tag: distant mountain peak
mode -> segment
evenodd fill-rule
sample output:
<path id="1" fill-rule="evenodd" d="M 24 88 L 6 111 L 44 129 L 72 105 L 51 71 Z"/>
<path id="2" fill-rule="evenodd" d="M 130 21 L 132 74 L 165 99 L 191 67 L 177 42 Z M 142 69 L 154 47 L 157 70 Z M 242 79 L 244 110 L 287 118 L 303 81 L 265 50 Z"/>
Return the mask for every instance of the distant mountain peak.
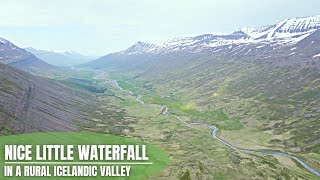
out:
<path id="1" fill-rule="evenodd" d="M 158 48 L 158 46 L 154 44 L 140 41 L 138 41 L 127 49 L 123 51 L 122 51 L 118 53 L 127 54 L 142 54 L 147 53 L 154 50 Z"/>
<path id="2" fill-rule="evenodd" d="M 266 39 L 283 38 L 301 35 L 315 31 L 315 30 L 320 28 L 320 15 L 315 16 L 302 17 L 294 18 L 288 18 L 283 20 L 276 24 L 259 27 L 247 28 L 241 28 L 240 30 L 249 36 L 254 39 Z"/>
<path id="3" fill-rule="evenodd" d="M 139 41 L 137 42 L 133 45 L 130 47 L 139 47 L 152 46 L 157 46 L 154 44 L 146 42 Z"/>
<path id="4" fill-rule="evenodd" d="M 38 51 L 51 53 L 66 54 L 71 54 L 82 55 L 81 53 L 71 50 L 62 50 L 46 49 L 39 49 L 31 47 L 26 47 L 23 49 L 27 49 L 25 50 L 33 52 Z"/>
<path id="5" fill-rule="evenodd" d="M 27 58 L 33 56 L 33 54 L 28 52 L 25 50 L 15 45 L 9 41 L 5 39 L 0 37 L 0 63 L 7 64 L 17 62 L 19 61 Z"/>
<path id="6" fill-rule="evenodd" d="M 74 51 L 68 50 L 42 50 L 31 47 L 27 47 L 26 50 L 34 54 L 38 57 L 42 59 L 48 63 L 53 65 L 60 66 L 70 66 L 78 64 L 83 63 L 96 58 L 96 57 L 89 56 L 83 55 L 80 53 Z"/>
<path id="7" fill-rule="evenodd" d="M 7 41 L 7 40 L 0 37 L 0 43 L 8 43 L 10 41 Z"/>

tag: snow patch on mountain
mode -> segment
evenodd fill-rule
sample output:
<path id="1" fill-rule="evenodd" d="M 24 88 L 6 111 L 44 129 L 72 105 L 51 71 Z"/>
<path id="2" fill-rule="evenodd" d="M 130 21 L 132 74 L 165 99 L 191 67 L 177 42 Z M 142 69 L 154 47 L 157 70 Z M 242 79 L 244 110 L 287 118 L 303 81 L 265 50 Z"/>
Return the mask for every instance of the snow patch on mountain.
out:
<path id="1" fill-rule="evenodd" d="M 274 25 L 265 26 L 256 28 L 242 28 L 241 31 L 242 31 L 254 39 L 266 39 L 270 40 L 273 39 L 277 39 L 300 36 L 311 33 L 320 28 L 320 15 L 317 16 L 307 17 L 294 18 L 286 19 Z"/>
<path id="2" fill-rule="evenodd" d="M 315 55 L 314 54 L 313 58 L 320 57 L 320 53 Z"/>
<path id="3" fill-rule="evenodd" d="M 285 20 L 285 22 L 282 26 L 277 29 L 277 32 L 286 33 L 297 33 L 314 29 L 319 29 L 320 27 L 320 15 L 317 16 L 309 17 L 293 18 Z"/>
<path id="4" fill-rule="evenodd" d="M 8 42 L 8 41 L 0 37 L 0 42 L 3 43 L 3 44 Z"/>
<path id="5" fill-rule="evenodd" d="M 246 34 L 254 39 L 257 39 L 268 35 L 269 30 L 273 27 L 275 26 L 270 25 L 269 26 L 255 27 L 247 28 L 249 27 L 243 28 L 242 27 L 240 31 L 244 32 Z"/>

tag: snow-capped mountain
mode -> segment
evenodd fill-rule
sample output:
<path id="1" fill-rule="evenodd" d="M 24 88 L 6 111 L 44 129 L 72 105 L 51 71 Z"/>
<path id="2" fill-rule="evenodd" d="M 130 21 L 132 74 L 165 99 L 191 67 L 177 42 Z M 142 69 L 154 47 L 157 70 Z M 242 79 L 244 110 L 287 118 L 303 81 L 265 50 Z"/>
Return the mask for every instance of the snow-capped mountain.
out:
<path id="1" fill-rule="evenodd" d="M 17 68 L 31 73 L 38 74 L 41 72 L 46 71 L 48 72 L 52 70 L 55 70 L 55 67 L 45 62 L 38 58 L 33 54 L 27 51 L 26 50 L 15 45 L 6 39 L 0 38 L 0 63 L 9 65 Z"/>
<path id="2" fill-rule="evenodd" d="M 0 62 L 4 64 L 7 64 L 16 62 L 29 57 L 33 55 L 32 54 L 23 49 L 18 47 L 6 39 L 0 38 Z"/>
<path id="3" fill-rule="evenodd" d="M 73 51 L 50 50 L 41 50 L 30 47 L 26 47 L 28 48 L 24 48 L 29 52 L 30 52 L 34 54 L 38 57 L 42 59 L 48 63 L 53 65 L 60 66 L 69 66 L 87 62 L 91 60 L 96 58 L 97 57 L 83 55 L 77 52 Z"/>
<path id="4" fill-rule="evenodd" d="M 139 41 L 127 49 L 123 51 L 118 52 L 121 54 L 137 54 L 150 53 L 157 50 L 157 48 L 160 48 L 157 45 L 149 43 Z"/>
<path id="5" fill-rule="evenodd" d="M 160 44 L 152 44 L 144 42 L 138 42 L 127 49 L 113 54 L 126 55 L 158 55 L 172 53 L 201 53 L 199 52 L 208 53 L 212 53 L 212 55 L 230 55 L 234 56 L 245 55 L 257 55 L 263 58 L 275 55 L 284 55 L 289 56 L 299 55 L 302 45 L 306 47 L 306 41 L 301 44 L 303 40 L 312 35 L 316 40 L 320 30 L 320 15 L 315 16 L 286 19 L 276 24 L 253 28 L 242 28 L 231 34 L 221 35 L 211 34 L 207 34 L 196 36 L 175 38 Z M 308 57 L 319 54 L 318 49 L 320 42 L 309 38 L 311 46 L 315 46 Z"/>
<path id="6" fill-rule="evenodd" d="M 318 29 L 320 29 L 320 15 L 318 16 L 308 17 L 296 18 L 286 19 L 274 25 L 269 26 L 265 26 L 257 28 L 243 28 L 240 30 L 247 34 L 251 37 L 255 39 L 267 39 L 282 38 L 286 38 L 296 36 L 300 36 L 314 31 Z"/>

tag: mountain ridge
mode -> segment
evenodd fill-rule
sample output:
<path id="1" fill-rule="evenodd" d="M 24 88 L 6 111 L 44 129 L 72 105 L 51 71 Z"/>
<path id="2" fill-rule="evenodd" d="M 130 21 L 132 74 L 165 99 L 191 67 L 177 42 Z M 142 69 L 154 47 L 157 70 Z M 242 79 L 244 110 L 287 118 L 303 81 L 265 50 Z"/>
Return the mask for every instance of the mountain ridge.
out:
<path id="1" fill-rule="evenodd" d="M 58 50 L 44 50 L 38 49 L 31 47 L 27 47 L 23 49 L 25 49 L 29 52 L 33 53 L 36 56 L 48 63 L 57 66 L 70 66 L 87 62 L 96 58 L 95 56 L 90 56 L 84 55 L 80 53 L 74 51 L 68 50 L 64 51 Z"/>
<path id="2" fill-rule="evenodd" d="M 195 36 L 175 38 L 171 39 L 159 44 L 155 44 L 139 41 L 125 50 L 108 54 L 109 55 L 149 55 L 147 56 L 160 55 L 174 53 L 210 53 L 214 55 L 226 55 L 239 56 L 239 57 L 248 55 L 253 56 L 257 56 L 261 58 L 266 58 L 274 54 L 278 54 L 279 49 L 284 52 L 283 57 L 288 56 L 293 56 L 292 52 L 287 51 L 287 47 L 293 46 L 307 37 L 320 30 L 320 15 L 314 16 L 296 18 L 289 18 L 272 25 L 268 25 L 256 28 L 242 28 L 230 34 L 219 35 L 211 34 L 204 34 Z M 314 56 L 320 52 L 313 52 L 309 56 Z M 320 44 L 320 42 L 316 41 L 312 43 Z M 98 59 L 104 59 L 102 57 Z"/>

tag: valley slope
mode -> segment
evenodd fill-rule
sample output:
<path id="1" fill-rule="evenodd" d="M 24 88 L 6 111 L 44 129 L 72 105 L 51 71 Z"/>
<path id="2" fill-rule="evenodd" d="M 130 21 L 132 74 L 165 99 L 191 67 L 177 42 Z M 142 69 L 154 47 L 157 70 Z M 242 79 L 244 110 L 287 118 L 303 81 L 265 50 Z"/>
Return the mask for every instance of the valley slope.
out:
<path id="1" fill-rule="evenodd" d="M 51 131 L 76 131 L 80 130 L 79 124 L 88 124 L 90 119 L 90 108 L 87 106 L 94 103 L 88 99 L 91 95 L 85 92 L 73 89 L 67 86 L 48 79 L 37 77 L 17 69 L 4 65 L 0 65 L 0 116 L 1 126 L 0 133 L 4 134 L 36 132 L 42 131 L 46 132 Z"/>

